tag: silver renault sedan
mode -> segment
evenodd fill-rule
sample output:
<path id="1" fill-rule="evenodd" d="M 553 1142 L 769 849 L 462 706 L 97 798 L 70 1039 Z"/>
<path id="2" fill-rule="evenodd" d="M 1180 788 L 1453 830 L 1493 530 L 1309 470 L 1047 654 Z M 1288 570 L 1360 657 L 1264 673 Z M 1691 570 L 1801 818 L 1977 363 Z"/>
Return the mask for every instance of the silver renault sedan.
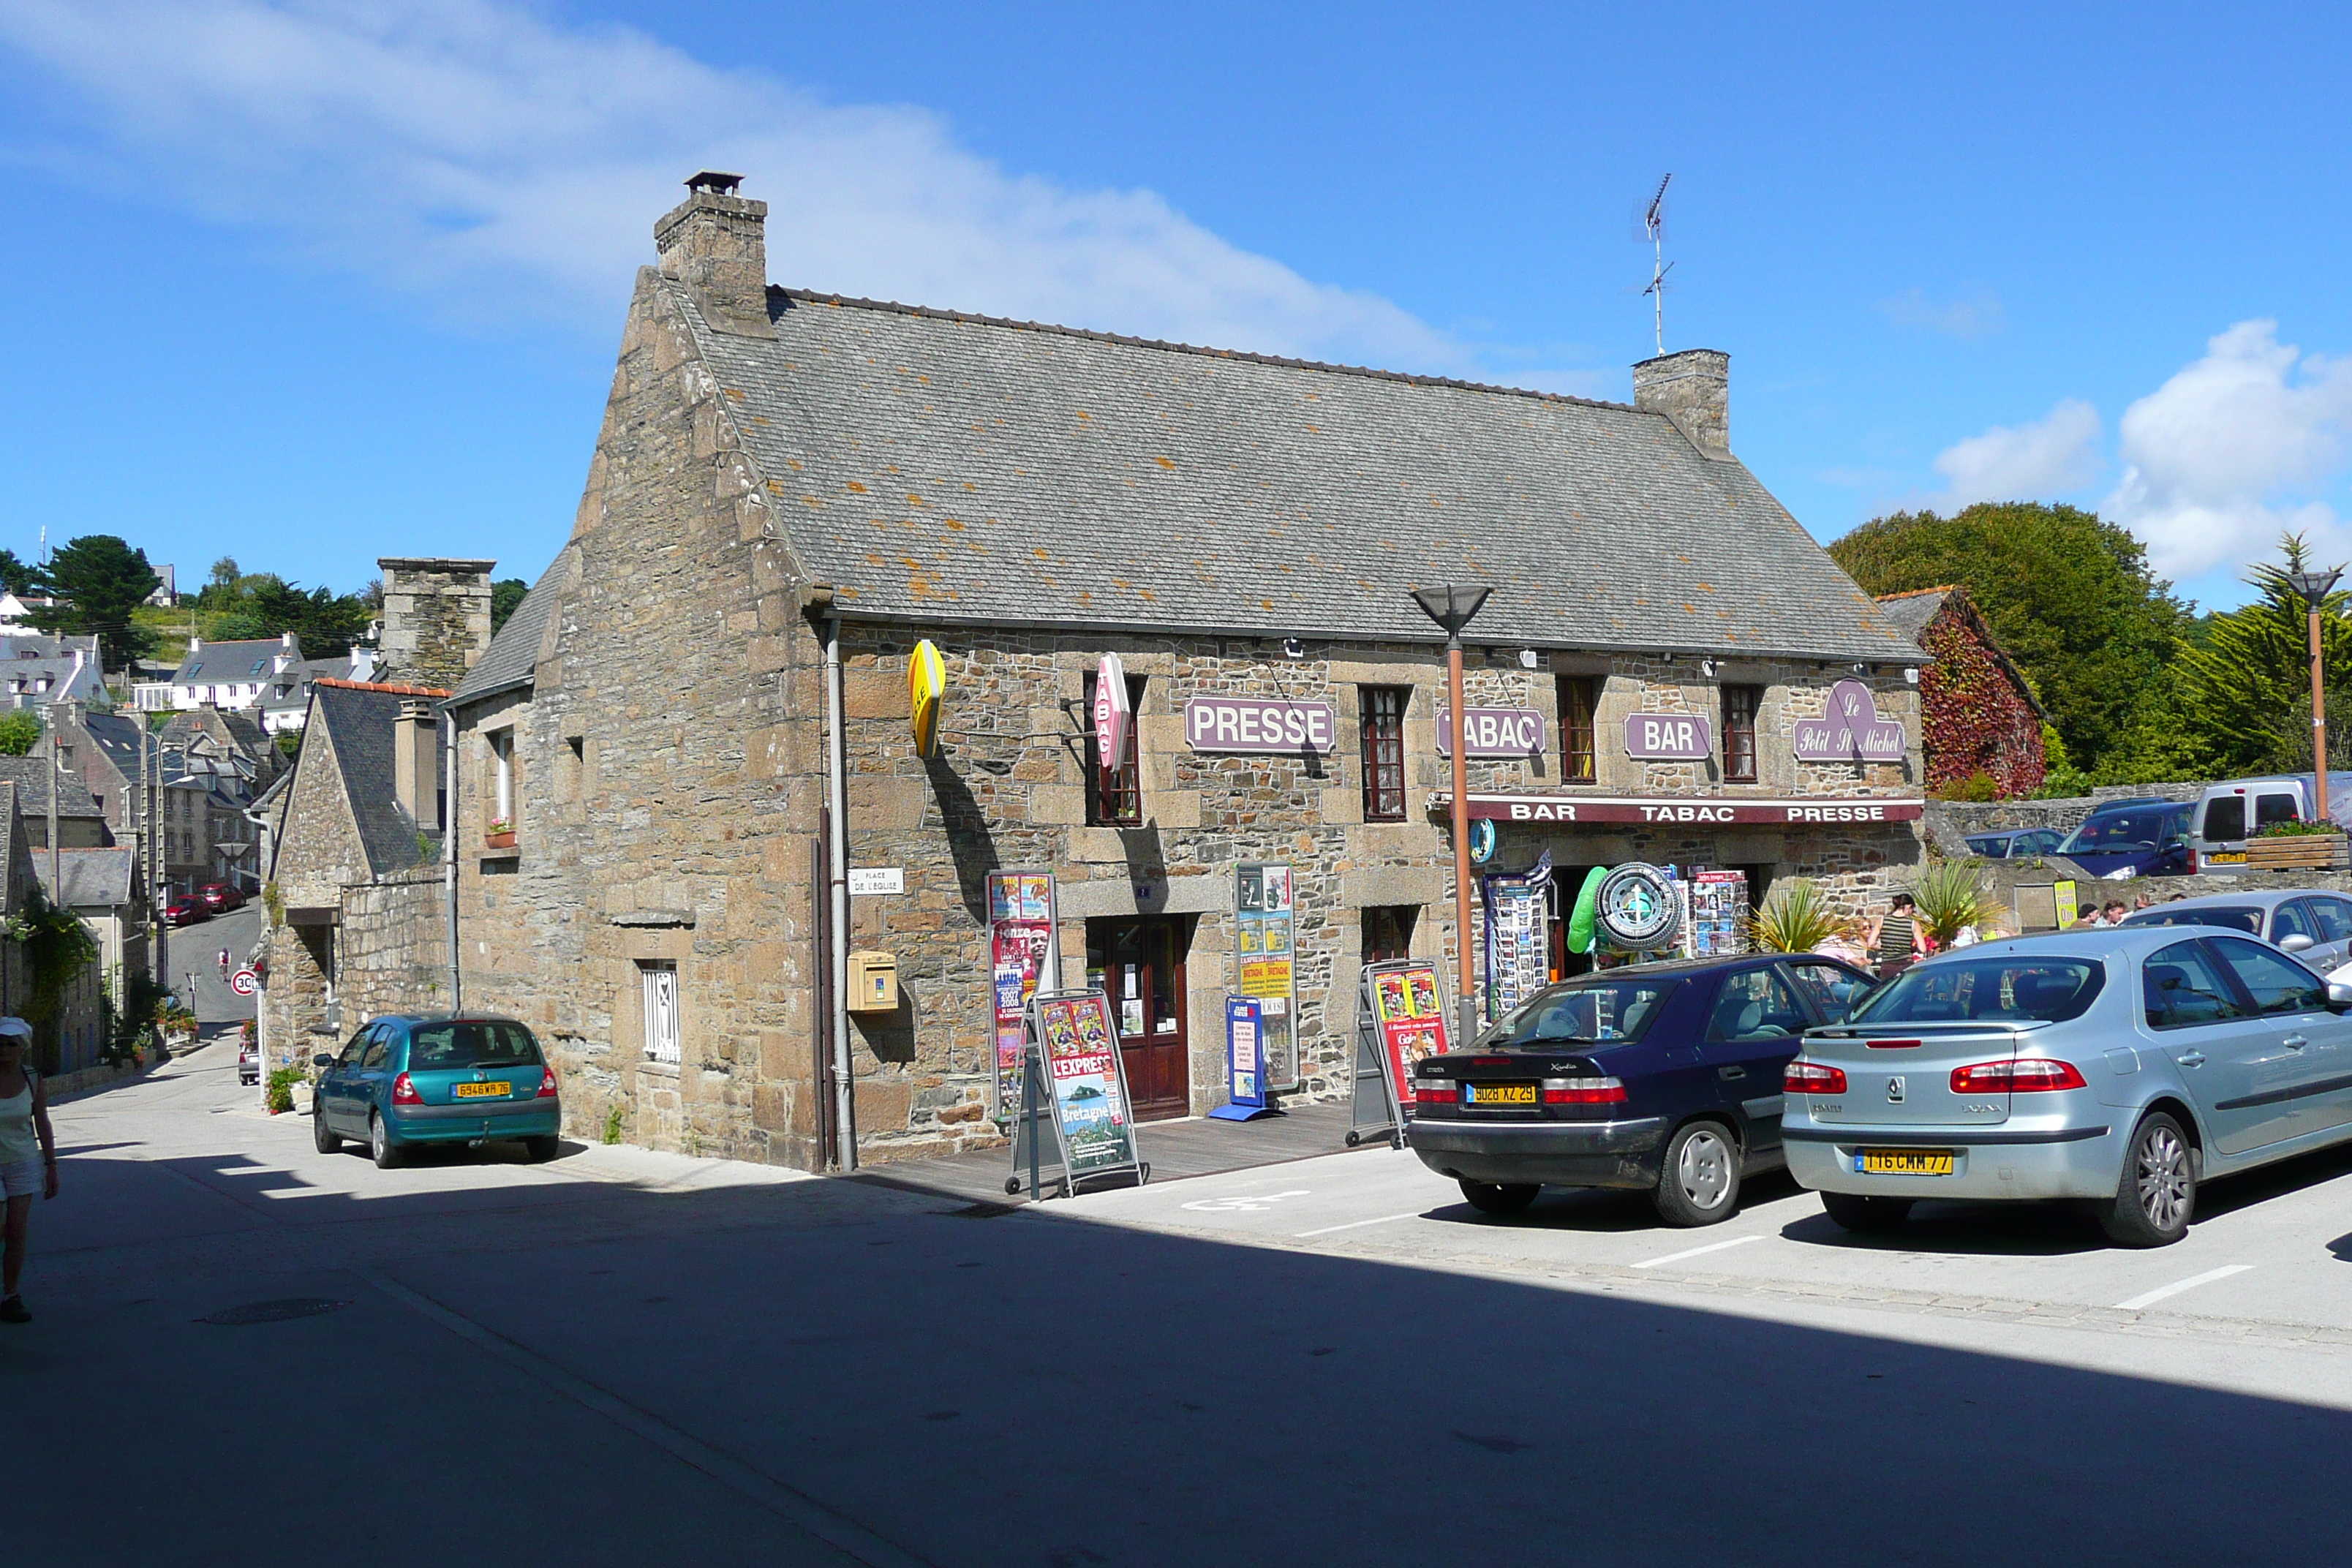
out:
<path id="1" fill-rule="evenodd" d="M 2166 1246 L 2186 1235 L 2199 1182 L 2352 1139 L 2352 985 L 2332 984 L 2276 947 L 2222 928 L 2127 926 L 2078 930 L 1962 948 L 1916 965 L 1874 991 L 1844 1024 L 1812 1029 L 1786 1071 L 1782 1136 L 1790 1171 L 1849 1230 L 1891 1229 L 1922 1199 L 2084 1201 L 2120 1246 Z"/>

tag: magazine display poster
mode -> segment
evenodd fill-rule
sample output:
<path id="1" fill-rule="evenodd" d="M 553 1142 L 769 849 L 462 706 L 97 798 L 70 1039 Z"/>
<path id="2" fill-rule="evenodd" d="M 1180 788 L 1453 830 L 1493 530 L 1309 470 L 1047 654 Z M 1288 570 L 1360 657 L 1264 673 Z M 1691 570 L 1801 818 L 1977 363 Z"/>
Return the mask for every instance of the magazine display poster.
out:
<path id="1" fill-rule="evenodd" d="M 1029 1002 L 1042 983 L 1058 976 L 1055 882 L 1050 871 L 1031 869 L 990 871 L 987 885 L 993 1021 L 993 1116 L 1000 1125 L 1009 1125 L 1022 1113 L 1022 1057 L 1027 1044 Z"/>
<path id="2" fill-rule="evenodd" d="M 1229 995 L 1224 1001 L 1229 1085 L 1229 1100 L 1208 1112 L 1212 1119 L 1245 1121 L 1282 1113 L 1269 1103 L 1265 1069 L 1263 1004 L 1256 998 Z"/>
<path id="3" fill-rule="evenodd" d="M 1238 994 L 1261 1002 L 1265 1086 L 1273 1092 L 1289 1092 L 1298 1088 L 1298 1071 L 1296 1039 L 1294 896 L 1295 885 L 1292 868 L 1286 865 L 1245 861 L 1238 866 L 1235 900 Z"/>
<path id="4" fill-rule="evenodd" d="M 1524 872 L 1489 874 L 1481 878 L 1484 908 L 1485 1016 L 1490 1021 L 1502 1016 L 1549 984 L 1549 947 L 1547 892 L 1552 872 L 1549 849 L 1532 868 Z"/>
<path id="5" fill-rule="evenodd" d="M 1748 952 L 1748 927 L 1750 913 L 1748 881 L 1744 872 L 1701 869 L 1687 879 L 1689 905 L 1685 942 L 1688 957 L 1737 956 Z"/>
<path id="6" fill-rule="evenodd" d="M 1136 1171 L 1139 1181 L 1149 1177 L 1138 1153 L 1129 1093 L 1108 996 L 1099 989 L 1082 992 L 1038 992 L 1031 1001 L 1032 1018 L 1061 1156 L 1066 1194 L 1081 1180 L 1119 1171 Z"/>
<path id="7" fill-rule="evenodd" d="M 1411 1098 L 1413 1069 L 1422 1059 L 1449 1049 L 1444 996 L 1434 960 L 1412 959 L 1364 966 L 1360 984 L 1358 1058 L 1349 1145 L 1380 1130 L 1379 1119 L 1368 1113 L 1385 1108 L 1389 1128 L 1402 1130 Z M 1367 1103 L 1367 1078 L 1379 1080 L 1379 1104 Z"/>

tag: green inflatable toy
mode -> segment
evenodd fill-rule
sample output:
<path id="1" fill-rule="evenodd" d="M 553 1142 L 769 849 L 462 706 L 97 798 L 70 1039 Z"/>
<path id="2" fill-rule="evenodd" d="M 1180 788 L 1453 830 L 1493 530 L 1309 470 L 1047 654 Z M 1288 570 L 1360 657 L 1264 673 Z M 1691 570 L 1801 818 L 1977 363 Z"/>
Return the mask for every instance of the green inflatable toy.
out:
<path id="1" fill-rule="evenodd" d="M 1609 874 L 1607 868 L 1596 867 L 1590 870 L 1574 902 L 1566 938 L 1568 952 L 1580 954 L 1591 952 L 1595 943 L 1594 911 L 1599 889 Z"/>

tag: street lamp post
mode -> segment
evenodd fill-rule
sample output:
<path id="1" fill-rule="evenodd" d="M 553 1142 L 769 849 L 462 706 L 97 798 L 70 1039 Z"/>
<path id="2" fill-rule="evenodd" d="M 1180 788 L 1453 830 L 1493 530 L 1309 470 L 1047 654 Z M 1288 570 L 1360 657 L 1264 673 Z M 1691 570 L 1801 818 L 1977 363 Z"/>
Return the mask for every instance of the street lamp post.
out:
<path id="1" fill-rule="evenodd" d="M 1451 813 L 1456 892 L 1458 973 L 1456 1048 L 1466 1047 L 1476 1032 L 1477 1009 L 1473 961 L 1465 728 L 1465 711 L 1462 630 L 1485 605 L 1492 588 L 1447 585 L 1442 589 L 1412 589 L 1412 596 L 1421 610 L 1446 632 L 1452 763 Z"/>
<path id="2" fill-rule="evenodd" d="M 2343 573 L 2343 566 L 2324 572 L 2298 571 L 2288 574 L 2288 583 L 2307 603 L 2315 760 L 2314 820 L 2326 823 L 2329 818 L 2328 775 L 2324 703 L 2323 647 L 2321 616 L 2323 604 Z"/>

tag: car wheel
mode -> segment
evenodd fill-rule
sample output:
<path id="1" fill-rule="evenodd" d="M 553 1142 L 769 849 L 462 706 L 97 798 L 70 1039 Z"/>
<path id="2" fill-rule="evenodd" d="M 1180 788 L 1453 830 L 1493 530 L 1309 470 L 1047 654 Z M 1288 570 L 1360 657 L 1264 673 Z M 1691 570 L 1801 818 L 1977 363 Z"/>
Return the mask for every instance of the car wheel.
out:
<path id="1" fill-rule="evenodd" d="M 1666 1224 L 1682 1227 L 1707 1226 L 1727 1219 L 1737 1210 L 1740 1185 L 1740 1152 L 1729 1131 L 1717 1122 L 1696 1121 L 1679 1129 L 1666 1147 L 1659 1183 L 1654 1194 L 1654 1205 Z"/>
<path id="2" fill-rule="evenodd" d="M 557 1158 L 561 1149 L 560 1139 L 553 1135 L 527 1138 L 524 1142 L 528 1157 L 532 1163 L 546 1163 Z"/>
<path id="3" fill-rule="evenodd" d="M 1465 1199 L 1480 1212 L 1490 1215 L 1507 1216 L 1523 1212 L 1534 1202 L 1540 1191 L 1539 1184 L 1493 1184 L 1463 1179 L 1458 1183 Z"/>
<path id="4" fill-rule="evenodd" d="M 374 1164 L 380 1169 L 389 1170 L 398 1167 L 402 1159 L 402 1149 L 391 1139 L 383 1117 L 373 1114 L 370 1121 L 370 1149 Z"/>
<path id="5" fill-rule="evenodd" d="M 323 1107 L 318 1107 L 313 1111 L 314 1133 L 314 1146 L 320 1154 L 334 1154 L 341 1150 L 342 1139 L 329 1129 Z"/>
<path id="6" fill-rule="evenodd" d="M 2189 1145 L 2178 1121 L 2168 1114 L 2156 1111 L 2143 1120 L 2133 1135 L 2112 1208 L 2101 1215 L 2101 1225 L 2111 1240 L 2120 1246 L 2140 1247 L 2166 1246 L 2180 1240 L 2187 1233 L 2194 1206 L 2195 1177 Z"/>
<path id="7" fill-rule="evenodd" d="M 1902 1226 L 1914 1203 L 1907 1199 L 1826 1192 L 1820 1194 L 1827 1215 L 1843 1229 L 1859 1234 L 1886 1234 Z"/>

